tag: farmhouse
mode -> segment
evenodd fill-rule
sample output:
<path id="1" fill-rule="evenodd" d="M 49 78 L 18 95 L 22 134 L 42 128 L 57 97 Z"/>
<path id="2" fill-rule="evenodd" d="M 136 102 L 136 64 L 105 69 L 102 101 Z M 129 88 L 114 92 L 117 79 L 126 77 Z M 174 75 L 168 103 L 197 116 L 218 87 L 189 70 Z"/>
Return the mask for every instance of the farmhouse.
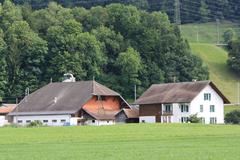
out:
<path id="1" fill-rule="evenodd" d="M 47 85 L 27 96 L 22 100 L 14 111 L 8 115 L 13 116 L 13 122 L 21 125 L 25 125 L 33 121 L 40 120 L 43 124 L 51 126 L 74 125 L 111 125 L 117 123 L 124 123 L 130 118 L 126 113 L 126 116 L 118 117 L 119 113 L 126 110 L 133 112 L 130 106 L 123 98 L 120 94 L 95 81 L 81 81 L 77 82 L 69 82 L 51 83 Z"/>
<path id="2" fill-rule="evenodd" d="M 211 81 L 199 81 L 195 82 L 172 83 L 162 84 L 154 84 L 138 99 L 134 102 L 139 105 L 139 119 L 140 123 L 153 123 L 157 122 L 166 123 L 186 123 L 188 120 L 190 115 L 197 114 L 198 117 L 201 118 L 202 123 L 209 124 L 213 124 L 217 123 L 219 124 L 224 123 L 224 103 L 230 103 L 229 101 Z"/>
<path id="3" fill-rule="evenodd" d="M 6 115 L 9 113 L 16 107 L 16 104 L 2 104 L 0 107 L 0 126 L 3 126 L 9 123 L 9 117 Z"/>

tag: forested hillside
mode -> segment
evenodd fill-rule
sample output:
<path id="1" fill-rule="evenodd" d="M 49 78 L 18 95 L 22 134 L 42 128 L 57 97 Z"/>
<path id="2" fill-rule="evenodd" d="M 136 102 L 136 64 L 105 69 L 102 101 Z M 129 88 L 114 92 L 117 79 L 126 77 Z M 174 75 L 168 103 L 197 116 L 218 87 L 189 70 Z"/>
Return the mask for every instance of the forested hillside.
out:
<path id="1" fill-rule="evenodd" d="M 100 5 L 104 6 L 113 3 L 117 3 L 130 4 L 142 9 L 146 10 L 150 12 L 155 11 L 162 11 L 167 13 L 171 20 L 174 20 L 175 14 L 175 6 L 177 1 L 179 1 L 180 6 L 180 10 L 182 23 L 199 22 L 214 21 L 217 19 L 225 19 L 235 21 L 240 21 L 240 15 L 239 11 L 240 7 L 240 0 L 54 0 L 54 1 L 59 3 L 66 7 L 70 7 L 81 6 L 87 8 L 91 8 L 92 6 L 96 6 Z M 23 4 L 29 3 L 35 9 L 47 7 L 48 3 L 53 0 L 12 0 L 17 4 Z"/>
<path id="2" fill-rule="evenodd" d="M 50 82 L 51 77 L 54 82 L 61 81 L 64 73 L 68 72 L 73 73 L 77 80 L 88 80 L 93 78 L 119 92 L 128 98 L 133 98 L 133 89 L 136 84 L 139 94 L 153 83 L 169 82 L 176 81 L 190 81 L 194 79 L 202 80 L 208 78 L 208 70 L 202 66 L 202 61 L 191 53 L 188 43 L 183 40 L 178 28 L 173 26 L 168 19 L 166 14 L 158 12 L 149 13 L 144 11 L 139 10 L 133 6 L 127 6 L 120 4 L 112 4 L 105 7 L 94 7 L 88 10 L 80 7 L 70 8 L 65 8 L 55 3 L 49 3 L 47 8 L 36 10 L 32 10 L 30 6 L 24 5 L 15 6 L 11 1 L 6 0 L 0 8 L 1 13 L 0 26 L 0 51 L 1 55 L 0 78 L 1 97 L 14 97 L 23 96 L 26 88 L 29 87 L 31 92 L 44 85 Z"/>

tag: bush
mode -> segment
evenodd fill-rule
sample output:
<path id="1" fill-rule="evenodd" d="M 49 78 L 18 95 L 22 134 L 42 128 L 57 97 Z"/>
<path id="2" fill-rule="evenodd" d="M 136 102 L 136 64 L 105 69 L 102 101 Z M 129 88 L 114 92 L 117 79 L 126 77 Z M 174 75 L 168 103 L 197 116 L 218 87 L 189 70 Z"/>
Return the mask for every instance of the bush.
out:
<path id="1" fill-rule="evenodd" d="M 43 123 L 41 121 L 37 120 L 35 121 L 33 121 L 26 126 L 29 127 L 38 127 L 43 126 Z"/>
<path id="2" fill-rule="evenodd" d="M 189 122 L 194 123 L 200 123 L 201 121 L 201 119 L 197 117 L 197 114 L 192 114 L 194 115 L 190 115 L 189 118 Z"/>
<path id="3" fill-rule="evenodd" d="M 240 110 L 236 110 L 232 111 L 226 114 L 225 117 L 225 123 L 234 124 L 240 124 Z"/>

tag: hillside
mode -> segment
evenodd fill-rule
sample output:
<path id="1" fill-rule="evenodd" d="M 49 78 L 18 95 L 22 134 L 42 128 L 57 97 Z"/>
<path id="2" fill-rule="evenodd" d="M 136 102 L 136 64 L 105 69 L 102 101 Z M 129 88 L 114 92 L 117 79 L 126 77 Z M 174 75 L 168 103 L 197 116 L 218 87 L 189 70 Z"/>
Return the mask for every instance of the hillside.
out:
<path id="1" fill-rule="evenodd" d="M 0 140 L 1 159 L 14 160 L 18 159 L 25 160 L 38 160 L 43 159 L 48 160 L 73 159 L 84 159 L 88 160 L 92 159 L 103 160 L 130 160 L 134 159 L 141 160 L 157 160 L 161 159 L 170 160 L 216 160 L 223 159 L 227 160 L 240 159 L 240 154 L 239 150 L 240 144 L 240 127 L 232 125 L 217 125 L 185 124 L 128 124 L 124 125 L 106 126 L 96 127 L 92 126 L 70 127 L 51 127 L 29 128 L 0 128 Z"/>
<path id="2" fill-rule="evenodd" d="M 208 23 L 202 23 L 200 24 L 196 23 L 186 24 L 181 26 L 181 30 L 183 37 L 187 39 L 189 42 L 200 43 L 207 43 L 216 44 L 218 40 L 218 37 L 217 26 L 216 22 L 210 22 Z M 223 35 L 225 31 L 229 28 L 233 28 L 238 36 L 240 36 L 240 28 L 238 24 L 227 21 L 221 21 L 219 24 L 219 33 L 220 42 L 224 41 L 223 40 Z M 198 40 L 197 37 L 197 32 L 198 34 Z"/>
<path id="3" fill-rule="evenodd" d="M 237 83 L 240 79 L 237 75 L 231 72 L 228 68 L 226 63 L 227 59 L 227 52 L 223 49 L 214 45 L 215 44 L 206 44 L 194 43 L 190 43 L 191 48 L 193 53 L 201 58 L 204 62 L 204 64 L 208 66 L 210 74 L 210 80 L 212 80 L 223 92 L 230 100 L 232 103 L 237 102 Z"/>

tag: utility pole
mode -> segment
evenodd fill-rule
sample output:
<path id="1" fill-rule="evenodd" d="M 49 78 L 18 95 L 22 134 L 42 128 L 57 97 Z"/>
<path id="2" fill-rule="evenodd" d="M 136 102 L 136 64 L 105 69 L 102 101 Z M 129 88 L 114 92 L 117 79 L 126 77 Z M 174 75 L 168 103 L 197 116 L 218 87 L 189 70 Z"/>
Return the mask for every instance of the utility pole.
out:
<path id="1" fill-rule="evenodd" d="M 134 100 L 136 101 L 137 96 L 136 91 L 136 85 L 134 85 Z"/>
<path id="2" fill-rule="evenodd" d="M 219 19 L 216 19 L 217 31 L 217 44 L 220 44 L 220 29 L 219 31 L 220 27 L 219 29 L 220 23 Z"/>
<path id="3" fill-rule="evenodd" d="M 16 113 L 17 111 L 16 118 L 16 124 L 18 124 L 18 96 L 16 99 Z M 13 121 L 14 123 L 14 120 Z"/>
<path id="4" fill-rule="evenodd" d="M 199 41 L 199 30 L 198 26 L 196 26 L 197 32 L 197 44 Z"/>
<path id="5" fill-rule="evenodd" d="M 179 25 L 180 32 L 181 30 L 181 21 L 180 6 L 180 1 L 179 0 L 175 0 L 175 23 L 178 27 Z"/>
<path id="6" fill-rule="evenodd" d="M 237 85 L 237 97 L 238 95 L 237 100 L 238 100 L 237 105 L 240 105 L 240 84 L 238 80 Z"/>

